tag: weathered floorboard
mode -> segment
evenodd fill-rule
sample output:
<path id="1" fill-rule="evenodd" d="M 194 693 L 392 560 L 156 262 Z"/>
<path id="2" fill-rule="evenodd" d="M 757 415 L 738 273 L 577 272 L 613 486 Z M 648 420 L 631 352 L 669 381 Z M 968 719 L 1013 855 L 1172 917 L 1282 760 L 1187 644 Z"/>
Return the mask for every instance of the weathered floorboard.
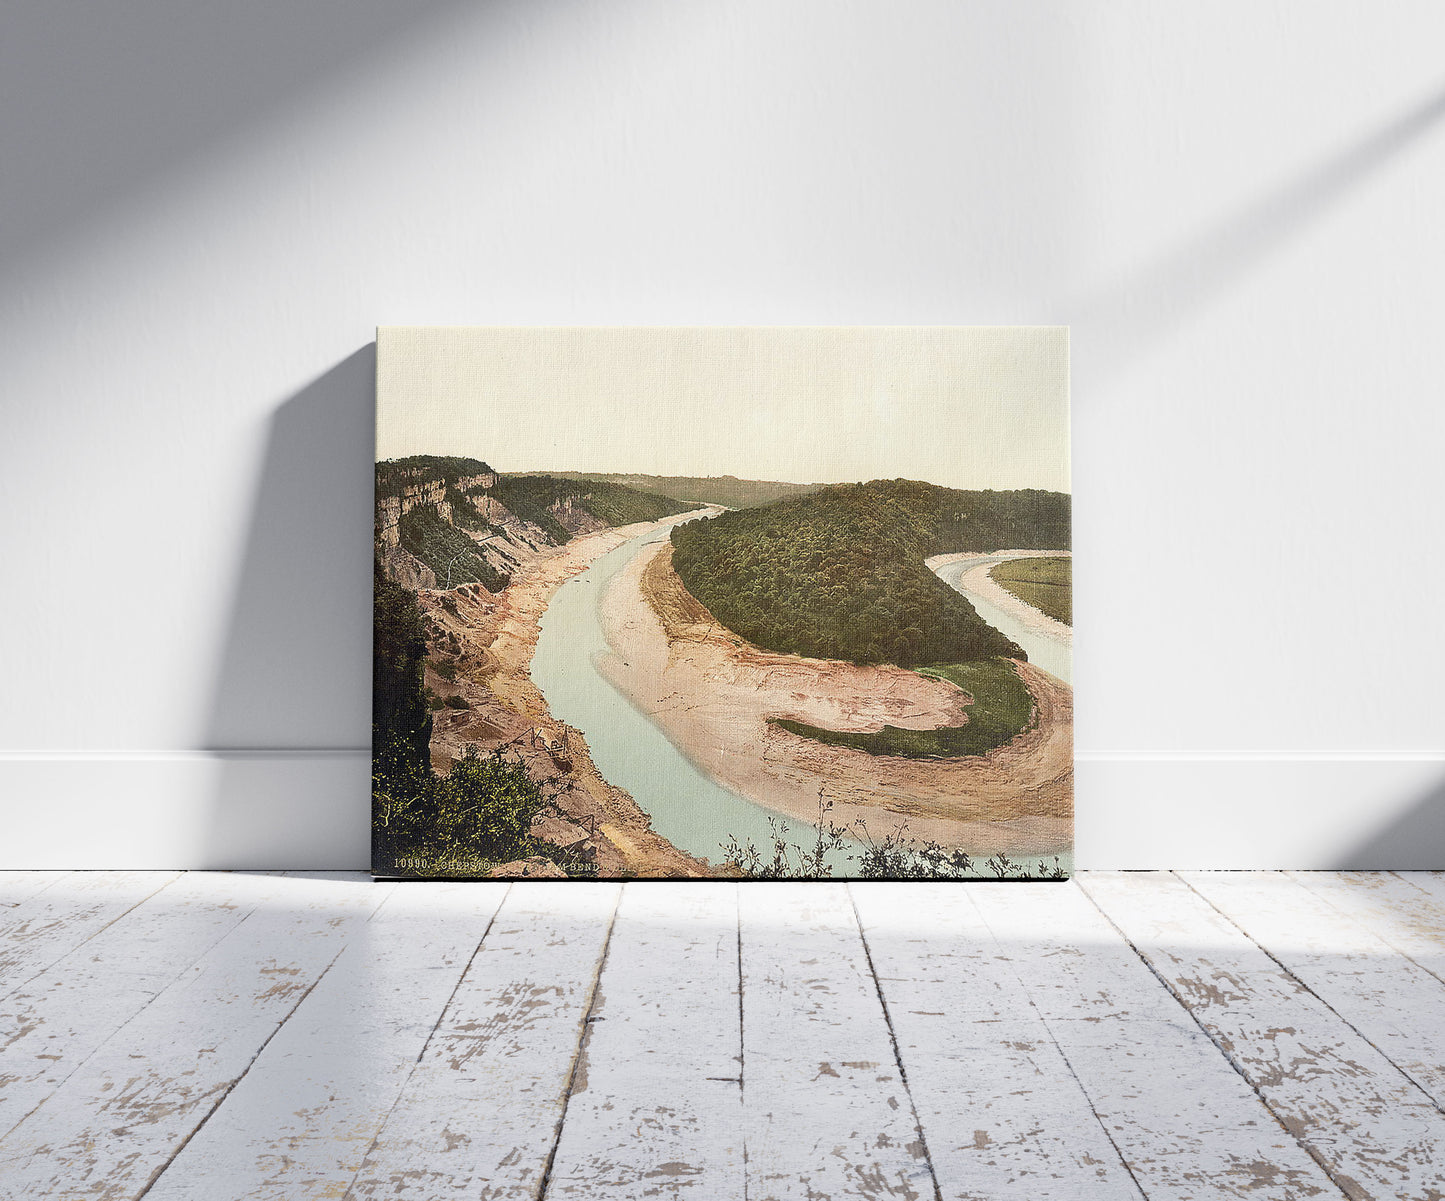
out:
<path id="1" fill-rule="evenodd" d="M 1201 873 L 1182 873 L 1180 877 L 1426 1092 L 1438 1107 L 1445 1106 L 1445 984 L 1362 925 L 1336 911 L 1327 901 L 1281 873 Z"/>
<path id="2" fill-rule="evenodd" d="M 375 1198 L 532 1198 L 538 1196 L 554 1147 L 620 891 L 619 885 L 529 882 L 512 888 L 455 992 L 426 1049 L 366 1157 L 348 1196 Z"/>
<path id="3" fill-rule="evenodd" d="M 177 872 L 75 872 L 45 889 L 26 896 L 11 908 L 0 910 L 0 999 L 66 956 L 149 897 L 180 877 Z"/>
<path id="4" fill-rule="evenodd" d="M 964 890 L 953 884 L 850 884 L 942 1196 L 951 1201 L 1081 1201 L 1141 1198 L 1137 1187 L 1019 979 L 1017 964 L 1000 956 L 996 942 Z"/>
<path id="5" fill-rule="evenodd" d="M 38 870 L 34 871 L 0 871 L 0 910 L 15 907 L 30 897 L 59 882 L 69 875 L 77 874 L 59 870 Z"/>
<path id="6" fill-rule="evenodd" d="M 743 1198 L 743 1162 L 737 884 L 657 882 L 627 885 L 619 908 L 547 1190 L 547 1197 L 606 1198 L 627 1201 L 640 1197 Z"/>
<path id="7" fill-rule="evenodd" d="M 346 880 L 287 878 L 276 899 L 251 914 L 101 1047 L 0 1143 L 0 1174 L 13 1196 L 127 1198 L 139 1195 L 214 1110 L 336 956 L 343 943 L 391 889 L 356 876 Z"/>
<path id="8" fill-rule="evenodd" d="M 355 1176 L 508 888 L 504 882 L 411 883 L 393 890 L 369 922 L 357 931 L 330 969 L 274 1037 L 224 1103 L 169 1166 L 147 1195 L 148 1201 L 294 1200 L 341 1197 Z"/>
<path id="9" fill-rule="evenodd" d="M 929 1198 L 937 1194 L 915 1111 L 900 1072 L 892 1038 L 845 885 L 814 884 L 804 887 L 773 883 L 749 883 L 739 887 L 743 992 L 743 1095 L 749 1201 L 820 1197 Z"/>
<path id="10" fill-rule="evenodd" d="M 1417 888 L 1430 898 L 1432 908 L 1437 917 L 1445 918 L 1445 871 L 1404 870 L 1391 873 L 1375 873 L 1381 875 L 1391 875 Z M 1351 873 L 1357 875 L 1365 873 Z"/>
<path id="11" fill-rule="evenodd" d="M 8 1133 L 109 1038 L 260 904 L 282 887 L 279 879 L 227 873 L 188 873 L 156 893 L 0 1001 L 0 1137 Z"/>
<path id="12" fill-rule="evenodd" d="M 1339 1195 L 1333 1182 L 1277 1120 L 1193 1020 L 1079 888 L 1078 884 L 1004 884 L 970 892 L 1073 1072 L 1143 1192 L 1152 1201 L 1202 1201 L 1218 1197 L 1294 1199 Z"/>
<path id="13" fill-rule="evenodd" d="M 1445 1118 L 1425 1093 L 1362 1036 L 1182 880 L 1168 873 L 1132 879 L 1110 874 L 1090 874 L 1086 888 L 1190 1010 L 1284 1124 L 1328 1170 L 1340 1189 L 1353 1198 L 1439 1197 L 1445 1174 Z"/>
<path id="14" fill-rule="evenodd" d="M 1084 874 L 1075 885 L 516 884 L 487 929 L 504 884 L 374 884 L 356 875 L 328 879 L 120 872 L 0 874 L 0 958 L 13 972 L 0 1005 L 0 1197 L 201 1198 L 473 1197 L 632 1198 L 908 1197 L 960 1201 L 1434 1198 L 1445 1196 L 1445 878 L 1437 873 Z"/>
<path id="15" fill-rule="evenodd" d="M 1438 978 L 1445 982 L 1445 900 L 1439 896 L 1440 873 L 1340 872 L 1290 872 L 1285 874 L 1330 904 L 1332 908 L 1375 933 L 1383 941 Z"/>

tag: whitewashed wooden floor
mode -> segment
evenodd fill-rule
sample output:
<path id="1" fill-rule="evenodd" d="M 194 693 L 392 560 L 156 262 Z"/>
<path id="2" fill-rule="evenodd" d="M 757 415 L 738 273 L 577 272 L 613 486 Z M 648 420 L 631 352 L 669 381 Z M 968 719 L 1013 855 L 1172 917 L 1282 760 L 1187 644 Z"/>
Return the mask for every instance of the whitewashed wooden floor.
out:
<path id="1" fill-rule="evenodd" d="M 0 1196 L 7 1198 L 650 1198 L 1061 1198 L 1445 1198 L 1445 877 L 1429 874 L 1090 874 L 1067 885 L 387 884 L 352 875 L 0 873 Z"/>

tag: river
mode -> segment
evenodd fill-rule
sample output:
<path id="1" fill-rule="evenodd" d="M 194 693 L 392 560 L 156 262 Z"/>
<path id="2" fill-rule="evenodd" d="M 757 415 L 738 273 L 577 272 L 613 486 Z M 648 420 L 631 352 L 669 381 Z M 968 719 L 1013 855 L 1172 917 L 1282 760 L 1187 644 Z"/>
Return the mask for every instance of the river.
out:
<path id="1" fill-rule="evenodd" d="M 961 577 L 976 568 L 993 566 L 1014 559 L 1019 556 L 981 554 L 933 567 L 936 574 L 973 604 L 980 617 L 1023 649 L 1031 663 L 1072 685 L 1072 650 L 1070 638 L 1053 636 L 1026 626 L 1020 618 L 962 582 Z"/>
<path id="2" fill-rule="evenodd" d="M 811 851 L 817 832 L 813 825 L 788 819 L 731 791 L 704 773 L 608 680 L 597 664 L 611 652 L 604 631 L 600 604 L 610 583 L 644 546 L 669 538 L 670 524 L 648 531 L 607 553 L 559 588 L 543 614 L 530 676 L 543 693 L 554 716 L 583 732 L 595 764 L 604 779 L 627 791 L 650 817 L 655 830 L 681 849 L 715 864 L 722 862 L 721 847 L 731 838 L 755 844 L 768 860 L 771 856 L 774 823 L 791 842 Z M 1038 665 L 1067 680 L 1068 676 L 1034 655 L 1048 655 L 1047 646 L 1031 647 L 1024 638 L 1038 641 L 1007 613 L 961 589 L 983 617 L 1021 645 Z M 857 845 L 850 843 L 827 857 L 830 865 L 842 876 Z M 948 580 L 949 564 L 937 573 L 957 588 L 956 576 L 981 560 L 969 560 Z M 1061 671 L 1068 671 L 1068 655 L 1065 647 Z"/>
<path id="3" fill-rule="evenodd" d="M 791 821 L 730 791 L 702 772 L 596 668 L 599 660 L 610 652 L 601 620 L 601 600 L 608 585 L 643 546 L 669 538 L 670 526 L 649 531 L 604 555 L 560 588 L 544 612 L 530 672 L 555 717 L 581 730 L 603 778 L 630 793 L 651 819 L 655 830 L 681 849 L 717 864 L 723 861 L 721 847 L 731 837 L 754 844 L 770 858 L 772 843 L 770 815 L 791 841 L 810 849 L 817 834 L 813 825 Z"/>

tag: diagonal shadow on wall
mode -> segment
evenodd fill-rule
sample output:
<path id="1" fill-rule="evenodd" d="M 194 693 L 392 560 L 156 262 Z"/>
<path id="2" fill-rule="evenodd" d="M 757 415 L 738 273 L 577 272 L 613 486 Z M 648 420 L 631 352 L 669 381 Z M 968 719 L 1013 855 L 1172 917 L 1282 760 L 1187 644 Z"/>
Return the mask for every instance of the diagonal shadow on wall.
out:
<path id="1" fill-rule="evenodd" d="M 1402 815 L 1346 851 L 1331 866 L 1340 870 L 1445 870 L 1445 764 L 1441 764 L 1440 777 L 1411 803 Z"/>
<path id="2" fill-rule="evenodd" d="M 156 188 L 180 167 L 289 110 L 349 71 L 415 35 L 439 17 L 470 8 L 459 0 L 318 0 L 300 5 L 290 0 L 135 0 L 118 5 L 7 4 L 4 37 L 0 39 L 0 67 L 7 103 L 0 105 L 0 151 L 7 168 L 0 177 L 0 269 L 73 239 L 76 229 Z"/>
<path id="3" fill-rule="evenodd" d="M 1097 389 L 1190 321 L 1271 257 L 1277 255 L 1407 152 L 1438 130 L 1445 118 L 1445 88 L 1436 87 L 1424 99 L 1206 227 L 1132 272 L 1066 306 L 1073 324 L 1084 335 L 1075 340 L 1076 376 L 1086 376 Z"/>
<path id="4" fill-rule="evenodd" d="M 363 867 L 367 861 L 369 798 L 366 762 L 370 727 L 370 621 L 374 430 L 375 345 L 356 350 L 280 406 L 273 416 L 203 736 L 205 746 L 219 761 L 202 857 L 209 867 Z M 277 831 L 286 831 L 305 861 L 277 861 Z M 326 862 L 316 862 L 308 846 L 333 848 Z"/>

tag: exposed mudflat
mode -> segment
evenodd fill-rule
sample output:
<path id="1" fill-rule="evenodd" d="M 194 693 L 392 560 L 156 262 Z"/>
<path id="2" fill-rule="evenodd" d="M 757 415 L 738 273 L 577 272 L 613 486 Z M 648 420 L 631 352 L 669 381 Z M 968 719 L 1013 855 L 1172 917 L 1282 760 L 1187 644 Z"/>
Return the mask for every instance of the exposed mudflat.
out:
<path id="1" fill-rule="evenodd" d="M 581 732 L 553 718 L 544 697 L 528 673 L 539 632 L 539 619 L 559 586 L 607 552 L 654 527 L 651 522 L 584 534 L 522 566 L 509 586 L 494 596 L 477 584 L 449 591 L 422 591 L 417 595 L 422 608 L 441 630 L 430 642 L 426 683 L 442 696 L 458 695 L 471 706 L 466 710 L 446 708 L 435 712 L 431 751 L 434 765 L 444 772 L 471 742 L 486 750 L 508 742 L 527 764 L 534 777 L 556 784 L 561 814 L 536 823 L 532 833 L 563 845 L 588 837 L 596 844 L 599 869 L 604 876 L 632 873 L 642 876 L 705 876 L 715 874 L 707 865 L 678 849 L 651 828 L 650 820 L 628 793 L 607 783 L 596 770 Z M 449 681 L 435 671 L 439 656 L 455 656 L 455 678 Z"/>
<path id="2" fill-rule="evenodd" d="M 985 854 L 999 851 L 1022 856 L 1062 853 L 1072 845 L 1072 689 L 1052 676 L 1021 662 L 1016 666 L 1034 698 L 1038 720 L 1012 742 L 981 757 L 925 760 L 871 755 L 852 748 L 831 746 L 779 729 L 768 718 L 785 717 L 830 729 L 869 732 L 888 724 L 919 729 L 964 723 L 970 700 L 959 688 L 904 669 L 808 659 L 762 651 L 724 629 L 686 589 L 671 568 L 671 545 L 649 545 L 619 574 L 603 600 L 603 622 L 614 653 L 600 665 L 610 680 L 698 766 L 737 793 L 778 812 L 810 822 L 817 817 L 820 786 L 837 825 L 863 821 L 873 838 L 881 838 L 906 819 L 909 836 Z"/>

